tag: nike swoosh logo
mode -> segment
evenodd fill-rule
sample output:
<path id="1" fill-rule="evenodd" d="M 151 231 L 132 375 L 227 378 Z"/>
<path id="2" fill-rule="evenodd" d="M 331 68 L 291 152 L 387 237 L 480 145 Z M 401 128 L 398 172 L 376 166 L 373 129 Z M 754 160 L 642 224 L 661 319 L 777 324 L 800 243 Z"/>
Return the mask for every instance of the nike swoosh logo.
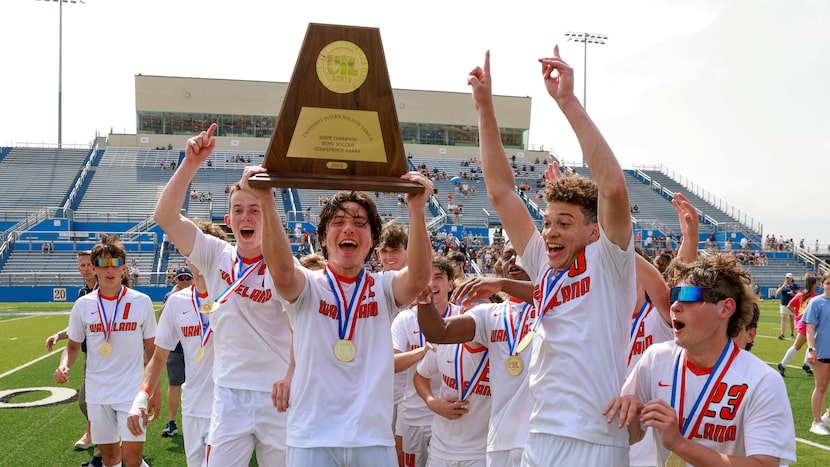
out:
<path id="1" fill-rule="evenodd" d="M 668 387 L 672 386 L 670 384 L 666 384 L 661 381 L 658 381 L 658 386 L 661 387 Z"/>
<path id="2" fill-rule="evenodd" d="M 450 364 L 454 363 L 454 360 L 447 360 L 447 363 L 451 363 Z"/>
<path id="3" fill-rule="evenodd" d="M 185 315 L 189 313 L 189 310 L 185 311 L 184 312 L 183 310 L 182 315 Z"/>

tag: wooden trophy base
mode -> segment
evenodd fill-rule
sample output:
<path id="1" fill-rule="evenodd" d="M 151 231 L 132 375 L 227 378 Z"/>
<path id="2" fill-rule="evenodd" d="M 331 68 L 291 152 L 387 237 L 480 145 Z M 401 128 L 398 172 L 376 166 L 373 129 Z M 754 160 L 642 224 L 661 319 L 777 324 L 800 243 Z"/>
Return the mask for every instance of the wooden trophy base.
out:
<path id="1" fill-rule="evenodd" d="M 423 185 L 393 177 L 373 177 L 369 178 L 363 177 L 327 175 L 323 176 L 315 175 L 311 177 L 303 177 L 281 176 L 267 173 L 253 175 L 249 180 L 250 185 L 255 188 L 276 187 L 281 187 L 302 189 L 349 190 L 372 192 L 398 192 L 418 194 L 424 191 Z"/>

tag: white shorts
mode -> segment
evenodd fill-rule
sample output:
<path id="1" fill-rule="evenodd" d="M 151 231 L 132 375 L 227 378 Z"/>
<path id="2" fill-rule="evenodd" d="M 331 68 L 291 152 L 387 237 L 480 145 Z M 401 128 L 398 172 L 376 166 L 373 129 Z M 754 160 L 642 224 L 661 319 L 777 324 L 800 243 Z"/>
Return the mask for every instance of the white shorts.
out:
<path id="1" fill-rule="evenodd" d="M 133 402 L 125 402 L 117 404 L 101 404 L 87 403 L 87 413 L 90 424 L 90 432 L 93 443 L 97 445 L 102 445 L 118 443 L 119 441 L 136 442 L 144 442 L 146 438 L 146 430 L 137 436 L 133 435 L 130 431 L 127 424 L 127 418 Z"/>
<path id="2" fill-rule="evenodd" d="M 421 426 L 411 426 L 398 422 L 402 431 L 402 449 L 404 457 L 404 467 L 423 467 L 426 465 L 428 456 L 428 448 L 431 437 L 431 425 Z"/>
<path id="3" fill-rule="evenodd" d="M 206 465 L 205 456 L 208 436 L 211 422 L 209 418 L 189 416 L 182 413 L 182 429 L 185 453 L 188 467 L 198 467 Z"/>
<path id="4" fill-rule="evenodd" d="M 338 447 L 328 447 L 302 448 L 289 446 L 287 450 L 287 465 L 295 467 L 337 467 L 349 465 L 354 466 L 398 466 L 398 461 L 394 446 L 371 446 L 350 448 Z"/>
<path id="5" fill-rule="evenodd" d="M 779 304 L 779 311 L 781 315 L 786 316 L 795 316 L 795 313 L 792 312 L 787 305 L 785 305 Z"/>
<path id="6" fill-rule="evenodd" d="M 221 467 L 236 465 L 247 465 L 255 449 L 259 466 L 286 466 L 286 413 L 279 413 L 273 405 L 270 392 L 224 388 L 217 385 L 214 389 L 214 401 L 206 457 L 208 461 L 206 465 Z"/>
<path id="7" fill-rule="evenodd" d="M 528 467 L 543 467 L 584 465 L 589 466 L 606 466 L 629 467 L 629 448 L 598 444 L 571 438 L 539 433 L 529 433 L 522 459 L 522 465 Z"/>
<path id="8" fill-rule="evenodd" d="M 486 460 L 485 456 L 480 457 L 480 458 L 464 460 L 449 460 L 435 457 L 431 455 L 426 466 L 431 467 L 486 467 Z"/>
<path id="9" fill-rule="evenodd" d="M 488 451 L 486 455 L 487 467 L 520 467 L 521 465 L 522 457 L 524 449 L 522 448 L 516 448 L 510 450 Z"/>

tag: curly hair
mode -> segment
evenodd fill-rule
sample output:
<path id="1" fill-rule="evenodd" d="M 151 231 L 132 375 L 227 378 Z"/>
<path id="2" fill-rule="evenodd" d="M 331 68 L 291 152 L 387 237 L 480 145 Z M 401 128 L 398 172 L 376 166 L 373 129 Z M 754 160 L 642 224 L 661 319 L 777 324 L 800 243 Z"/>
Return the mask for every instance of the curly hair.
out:
<path id="1" fill-rule="evenodd" d="M 343 206 L 346 202 L 353 202 L 363 207 L 367 212 L 373 243 L 367 254 L 365 260 L 368 261 L 379 241 L 382 227 L 382 219 L 378 213 L 377 208 L 374 202 L 366 193 L 358 191 L 340 191 L 330 198 L 328 202 L 323 207 L 319 217 L 319 222 L 317 227 L 318 237 L 323 240 L 326 237 L 328 224 L 336 215 L 339 212 L 347 212 Z M 328 259 L 327 247 L 323 246 L 322 251 L 325 258 Z"/>
<path id="2" fill-rule="evenodd" d="M 727 335 L 731 338 L 736 336 L 751 322 L 753 315 L 753 307 L 757 299 L 751 288 L 751 275 L 736 260 L 732 255 L 719 253 L 708 256 L 702 256 L 689 263 L 683 263 L 675 260 L 671 271 L 670 284 L 677 284 L 684 280 L 696 286 L 709 288 L 735 300 L 736 308 L 729 320 L 727 328 Z"/>
<path id="3" fill-rule="evenodd" d="M 586 224 L 597 223 L 598 201 L 598 190 L 595 182 L 583 176 L 575 175 L 568 177 L 562 178 L 547 184 L 545 188 L 544 195 L 545 201 L 548 203 L 558 202 L 572 204 L 579 207 L 585 218 Z"/>

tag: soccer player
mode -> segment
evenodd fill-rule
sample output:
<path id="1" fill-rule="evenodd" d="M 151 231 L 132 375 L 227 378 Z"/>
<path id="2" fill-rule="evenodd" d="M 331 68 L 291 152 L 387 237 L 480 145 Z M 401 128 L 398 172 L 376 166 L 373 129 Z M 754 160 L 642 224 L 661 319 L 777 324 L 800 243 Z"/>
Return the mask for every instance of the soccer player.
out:
<path id="1" fill-rule="evenodd" d="M 426 465 L 432 431 L 433 413 L 418 394 L 413 383 L 416 366 L 428 351 L 436 349 L 425 339 L 418 325 L 416 308 L 409 308 L 398 314 L 392 324 L 392 335 L 396 376 L 403 375 L 406 385 L 399 407 L 397 428 L 403 439 L 402 449 L 406 467 L 422 467 Z M 453 316 L 459 314 L 460 308 L 448 300 L 453 286 L 454 269 L 446 257 L 434 255 L 432 259 L 432 272 L 428 287 L 434 304 L 442 316 Z M 436 393 L 440 387 L 440 381 L 435 378 L 431 389 Z"/>
<path id="2" fill-rule="evenodd" d="M 825 272 L 821 277 L 821 283 L 824 293 L 812 299 L 805 312 L 802 321 L 806 326 L 806 335 L 808 346 L 807 354 L 810 362 L 814 367 L 815 386 L 811 398 L 811 404 L 813 419 L 810 431 L 816 434 L 825 435 L 830 435 L 830 407 L 823 415 L 822 410 L 830 376 L 830 272 Z"/>
<path id="3" fill-rule="evenodd" d="M 204 234 L 192 221 L 180 214 L 180 209 L 188 195 L 188 188 L 201 164 L 210 156 L 216 145 L 213 135 L 217 127 L 214 122 L 209 129 L 188 140 L 184 158 L 164 189 L 156 207 L 154 218 L 177 247 L 204 276 L 208 291 L 216 297 L 209 306 L 217 309 L 210 318 L 214 342 L 214 398 L 207 452 L 207 465 L 223 466 L 247 464 L 255 449 L 259 465 L 280 466 L 285 464 L 286 414 L 278 412 L 273 405 L 271 395 L 274 381 L 287 376 L 290 360 L 291 332 L 288 320 L 276 298 L 275 288 L 262 257 L 263 226 L 260 201 L 236 185 L 229 190 L 228 213 L 223 220 L 231 228 L 236 244 L 232 245 L 213 236 Z"/>
<path id="4" fill-rule="evenodd" d="M 605 410 L 610 424 L 619 412 L 620 419 L 616 426 L 628 426 L 632 442 L 641 438 L 644 427 L 653 427 L 658 439 L 658 465 L 738 465 L 742 458 L 752 459 L 755 465 L 775 466 L 796 463 L 795 434 L 790 404 L 783 381 L 772 368 L 737 345 L 734 340 L 753 318 L 755 297 L 750 288 L 750 275 L 728 254 L 714 254 L 687 264 L 676 264 L 671 272 L 672 289 L 671 312 L 675 340 L 650 346 L 624 384 L 621 397 L 614 399 Z"/>
<path id="5" fill-rule="evenodd" d="M 463 342 L 470 341 L 488 348 L 490 365 L 487 377 L 490 383 L 491 399 L 489 421 L 486 440 L 486 465 L 491 466 L 519 466 L 528 434 L 528 420 L 530 413 L 530 399 L 527 368 L 530 362 L 530 350 L 519 352 L 519 344 L 534 324 L 536 317 L 535 308 L 518 297 L 510 296 L 508 302 L 497 304 L 483 304 L 475 306 L 464 313 L 450 318 L 442 318 L 426 299 L 424 306 L 419 299 L 418 313 L 425 332 L 439 342 Z M 531 281 L 526 272 L 515 263 L 517 253 L 509 241 L 495 267 L 499 289 L 510 288 L 509 282 L 501 281 L 497 277 L 507 278 L 525 289 L 526 299 L 532 301 Z M 479 289 L 486 284 L 483 280 L 471 279 L 459 287 L 468 295 L 477 296 L 473 288 Z M 435 442 L 444 448 L 444 457 L 456 449 L 452 442 L 439 439 Z M 443 359 L 438 358 L 438 365 L 444 368 Z M 486 294 L 490 294 L 495 291 L 488 288 Z M 441 345 L 439 349 L 455 346 Z M 443 420 L 435 425 L 444 426 Z M 476 285 L 467 287 L 474 281 Z"/>
<path id="6" fill-rule="evenodd" d="M 635 261 L 628 195 L 624 175 L 610 148 L 573 93 L 573 70 L 560 57 L 556 46 L 553 56 L 540 59 L 545 86 L 574 130 L 596 183 L 580 176 L 567 177 L 545 186 L 544 228 L 540 233 L 516 190 L 512 172 L 501 141 L 493 104 L 489 51 L 486 56 L 484 66 L 475 68 L 468 78 L 479 120 L 482 168 L 488 194 L 520 259 L 520 264 L 533 280 L 535 305 L 539 315 L 533 330 L 531 362 L 528 368 L 531 400 L 530 431 L 523 455 L 523 463 L 534 465 L 628 465 L 628 437 L 624 430 L 608 425 L 602 413 L 605 403 L 618 395 L 625 375 L 625 349 L 628 343 L 632 311 L 635 305 Z"/>
<path id="7" fill-rule="evenodd" d="M 91 259 L 98 282 L 98 289 L 76 300 L 70 315 L 67 346 L 53 379 L 59 384 L 67 382 L 71 366 L 75 363 L 82 342 L 86 339 L 88 349 L 86 367 L 86 397 L 92 440 L 100 449 L 105 466 L 121 465 L 122 459 L 127 467 L 144 466 L 142 451 L 145 435 L 132 435 L 127 426 L 127 417 L 135 389 L 140 383 L 145 361 L 153 354 L 156 323 L 152 302 L 148 296 L 122 285 L 122 279 L 126 273 L 126 252 L 117 237 L 104 235 L 91 251 Z M 154 407 L 159 408 L 156 400 Z"/>
<path id="8" fill-rule="evenodd" d="M 181 398 L 183 440 L 188 467 L 196 467 L 204 464 L 213 402 L 214 384 L 212 378 L 214 355 L 210 315 L 201 313 L 200 306 L 211 301 L 204 278 L 196 266 L 186 259 L 191 284 L 168 297 L 158 324 L 155 351 L 145 370 L 140 388 L 134 399 L 128 420 L 130 431 L 136 435 L 141 434 L 149 421 L 154 420 L 157 414 L 149 412 L 147 401 L 158 389 L 162 373 L 169 356 L 176 347 L 181 346 L 185 361 L 183 369 L 186 373 Z M 196 219 L 196 223 L 202 232 L 226 241 L 225 233 L 217 226 L 204 220 Z M 180 267 L 177 279 L 184 271 Z"/>
<path id="9" fill-rule="evenodd" d="M 407 194 L 410 231 L 407 253 L 410 265 L 396 272 L 370 273 L 364 267 L 380 235 L 382 222 L 372 199 L 364 192 L 344 191 L 336 193 L 322 209 L 317 231 L 327 263 L 325 271 L 308 271 L 295 259 L 277 211 L 272 190 L 250 187 L 248 177 L 265 171 L 265 167 L 246 167 L 240 184 L 262 205 L 263 227 L 271 234 L 263 237 L 263 253 L 280 300 L 290 317 L 294 330 L 294 353 L 296 364 L 292 378 L 288 418 L 287 459 L 290 466 L 393 465 L 397 463 L 392 430 L 393 394 L 393 358 L 390 326 L 393 316 L 399 309 L 409 306 L 429 280 L 430 248 L 423 208 L 434 187 L 429 180 L 417 172 L 406 173 L 400 178 L 424 185 L 424 192 Z"/>

